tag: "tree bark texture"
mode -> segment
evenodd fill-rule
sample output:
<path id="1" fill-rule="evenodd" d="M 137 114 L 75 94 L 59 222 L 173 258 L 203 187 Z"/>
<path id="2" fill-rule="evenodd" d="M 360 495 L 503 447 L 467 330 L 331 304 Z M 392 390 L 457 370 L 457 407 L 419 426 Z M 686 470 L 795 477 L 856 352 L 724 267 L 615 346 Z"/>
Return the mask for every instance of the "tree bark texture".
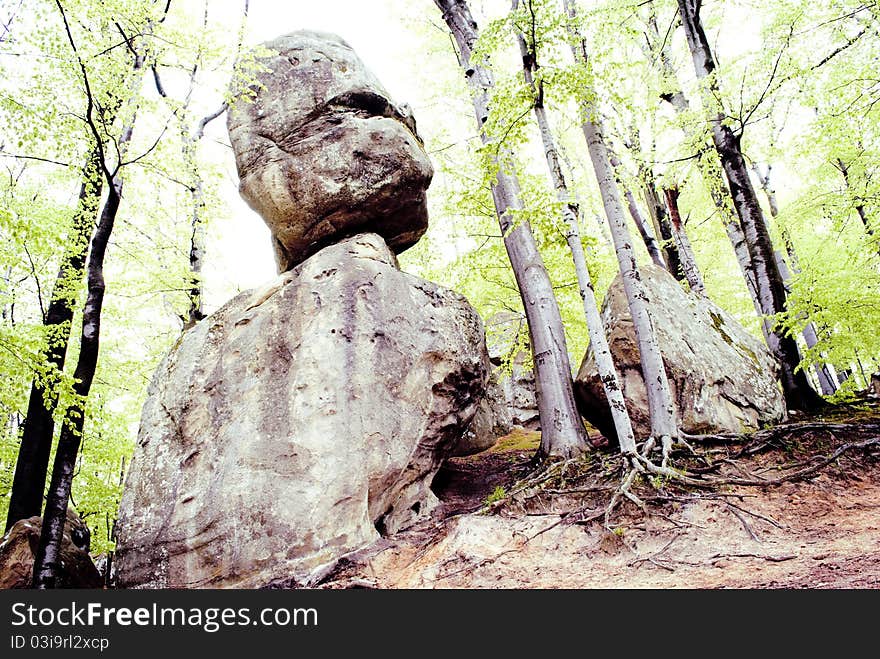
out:
<path id="1" fill-rule="evenodd" d="M 720 111 L 713 111 L 711 118 L 712 139 L 722 165 L 746 241 L 756 277 L 755 281 L 762 314 L 768 318 L 786 311 L 786 293 L 774 256 L 772 243 L 742 154 L 739 138 L 725 122 Z M 768 346 L 780 365 L 783 391 L 789 408 L 807 411 L 823 405 L 822 399 L 812 388 L 804 372 L 799 369 L 800 357 L 795 339 L 772 325 L 768 330 Z M 708 80 L 711 89 L 706 98 L 720 93 L 712 77 L 716 69 L 711 49 L 700 19 L 700 0 L 678 0 L 682 22 L 697 77 L 702 80 Z"/>
<path id="2" fill-rule="evenodd" d="M 566 239 L 572 255 L 580 294 L 582 300 L 590 341 L 616 433 L 623 453 L 636 453 L 636 448 L 633 430 L 605 332 L 585 258 L 578 225 L 579 210 L 570 193 L 560 163 L 559 154 L 543 102 L 544 91 L 540 83 L 536 85 L 535 74 L 538 68 L 536 47 L 527 43 L 523 33 L 517 33 L 516 37 L 522 58 L 525 79 L 530 88 L 534 99 L 533 112 L 540 132 L 549 174 L 558 200 L 562 205 L 562 219 L 566 226 Z M 520 0 L 513 0 L 512 9 L 516 11 Z"/>
<path id="3" fill-rule="evenodd" d="M 520 293 L 528 323 L 535 371 L 536 389 L 542 432 L 540 454 L 546 457 L 573 457 L 588 449 L 585 427 L 576 408 L 573 392 L 572 374 L 561 317 L 550 279 L 539 252 L 529 222 L 516 222 L 512 212 L 522 208 L 517 175 L 508 167 L 512 155 L 502 147 L 498 149 L 496 160 L 498 171 L 492 190 L 494 205 L 508 255 Z M 492 141 L 484 129 L 489 115 L 489 93 L 494 84 L 490 70 L 471 62 L 472 50 L 478 36 L 478 29 L 465 0 L 435 0 L 458 48 L 460 62 L 473 95 L 473 104 L 483 144 Z"/>
<path id="4" fill-rule="evenodd" d="M 596 109 L 590 102 L 585 101 L 582 106 L 583 120 L 582 129 L 595 173 L 612 236 L 639 349 L 642 372 L 647 391 L 652 430 L 652 435 L 666 446 L 669 441 L 678 437 L 676 413 L 666 372 L 648 308 L 648 296 L 638 270 L 632 242 L 626 222 L 613 167 Z M 569 26 L 572 33 L 572 51 L 576 60 L 588 63 L 588 54 L 586 44 L 575 28 L 576 12 L 572 0 L 563 0 L 563 4 L 570 21 Z M 596 98 L 592 90 L 586 90 L 585 99 Z"/>

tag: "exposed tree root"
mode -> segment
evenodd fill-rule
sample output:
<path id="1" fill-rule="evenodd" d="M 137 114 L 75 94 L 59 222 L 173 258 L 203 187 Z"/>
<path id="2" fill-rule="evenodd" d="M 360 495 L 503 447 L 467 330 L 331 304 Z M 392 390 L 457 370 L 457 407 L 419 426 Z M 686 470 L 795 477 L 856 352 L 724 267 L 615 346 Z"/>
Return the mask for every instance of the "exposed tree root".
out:
<path id="1" fill-rule="evenodd" d="M 546 515 L 548 505 L 540 503 L 559 496 L 581 497 L 585 500 L 580 508 L 564 512 L 556 524 L 586 524 L 601 518 L 606 529 L 613 532 L 612 516 L 626 500 L 646 514 L 663 514 L 648 509 L 648 505 L 704 499 L 718 499 L 729 513 L 735 516 L 752 539 L 760 541 L 748 518 L 753 518 L 781 529 L 781 523 L 729 500 L 744 496 L 724 493 L 722 489 L 728 486 L 753 487 L 769 487 L 810 478 L 849 453 L 864 452 L 875 455 L 880 446 L 880 423 L 875 414 L 871 419 L 850 423 L 811 421 L 784 425 L 759 431 L 749 435 L 684 435 L 684 440 L 673 443 L 672 438 L 649 438 L 636 453 L 611 455 L 593 454 L 581 458 L 545 464 L 539 472 L 524 479 L 512 488 L 508 496 L 484 509 L 485 514 L 508 509 L 525 512 L 535 506 Z M 814 448 L 836 441 L 836 433 L 872 437 L 837 445 L 833 450 L 767 467 L 764 471 L 774 470 L 787 472 L 774 478 L 764 477 L 745 468 L 744 462 L 759 453 L 775 450 L 791 454 L 801 444 L 801 438 L 808 438 Z M 685 497 L 669 489 L 688 493 Z M 823 433 L 828 433 L 828 440 L 821 439 Z"/>

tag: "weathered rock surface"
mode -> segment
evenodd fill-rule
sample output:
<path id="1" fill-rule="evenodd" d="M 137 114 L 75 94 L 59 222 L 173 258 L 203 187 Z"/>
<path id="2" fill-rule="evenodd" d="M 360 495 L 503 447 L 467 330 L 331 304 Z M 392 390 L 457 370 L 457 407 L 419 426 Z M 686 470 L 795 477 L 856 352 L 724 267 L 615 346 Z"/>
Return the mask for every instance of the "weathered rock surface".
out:
<path id="1" fill-rule="evenodd" d="M 135 453 L 121 501 L 117 577 L 122 587 L 256 587 L 281 579 L 303 580 L 317 568 L 406 525 L 437 503 L 428 485 L 470 421 L 485 391 L 488 367 L 483 326 L 478 315 L 461 295 L 399 271 L 393 254 L 377 234 L 361 234 L 324 249 L 261 290 L 245 292 L 187 332 L 158 368 L 148 392 Z"/>
<path id="2" fill-rule="evenodd" d="M 490 359 L 494 367 L 493 378 L 501 388 L 507 411 L 501 413 L 502 418 L 509 418 L 511 424 L 534 430 L 540 430 L 540 421 L 537 403 L 534 373 L 526 364 L 529 358 L 528 329 L 525 318 L 522 314 L 509 312 L 498 312 L 487 320 L 487 340 L 489 348 Z"/>
<path id="3" fill-rule="evenodd" d="M 394 104 L 385 90 L 345 41 L 334 35 L 300 30 L 263 44 L 277 54 L 260 61 L 270 70 L 256 75 L 263 88 L 256 89 L 253 103 L 240 102 L 228 116 L 228 127 L 239 173 L 241 196 L 264 218 L 272 233 L 279 273 L 287 270 L 325 246 L 354 233 L 373 232 L 380 234 L 397 254 L 416 243 L 428 226 L 425 192 L 434 173 L 408 108 Z"/>
<path id="4" fill-rule="evenodd" d="M 537 404 L 535 379 L 534 372 L 514 363 L 510 375 L 498 375 L 512 424 L 530 430 L 540 430 L 540 416 Z"/>
<path id="5" fill-rule="evenodd" d="M 530 430 L 540 430 L 540 418 L 537 402 L 534 372 L 526 367 L 528 356 L 528 329 L 523 314 L 508 312 L 497 312 L 487 319 L 487 341 L 490 360 L 492 367 L 486 393 L 469 428 L 457 445 L 453 453 L 454 456 L 467 456 L 487 450 L 496 444 L 498 439 L 508 434 L 517 426 Z M 520 333 L 525 336 L 526 346 L 522 345 Z"/>
<path id="6" fill-rule="evenodd" d="M 451 454 L 454 457 L 468 456 L 487 450 L 496 444 L 499 438 L 511 432 L 513 425 L 504 388 L 498 381 L 498 371 L 493 371 L 489 378 L 485 395 L 480 403 L 469 427 L 456 444 Z"/>
<path id="7" fill-rule="evenodd" d="M 650 309 L 682 429 L 687 433 L 739 432 L 782 421 L 786 416 L 784 400 L 776 381 L 777 365 L 762 341 L 752 336 L 728 314 L 708 300 L 701 299 L 686 292 L 668 272 L 652 265 L 644 265 L 639 268 L 650 297 Z M 609 289 L 602 310 L 603 321 L 637 439 L 650 435 L 650 422 L 647 398 L 633 325 L 619 274 Z M 614 440 L 616 436 L 592 353 L 588 350 L 575 381 L 575 394 L 581 414 L 609 439 Z"/>
<path id="8" fill-rule="evenodd" d="M 42 518 L 37 516 L 17 521 L 0 541 L 0 589 L 13 589 L 30 588 L 33 574 L 33 565 L 40 538 Z M 89 529 L 73 510 L 69 509 L 62 539 L 60 556 L 62 565 L 57 582 L 59 588 L 103 588 L 103 579 L 88 554 L 90 535 Z"/>

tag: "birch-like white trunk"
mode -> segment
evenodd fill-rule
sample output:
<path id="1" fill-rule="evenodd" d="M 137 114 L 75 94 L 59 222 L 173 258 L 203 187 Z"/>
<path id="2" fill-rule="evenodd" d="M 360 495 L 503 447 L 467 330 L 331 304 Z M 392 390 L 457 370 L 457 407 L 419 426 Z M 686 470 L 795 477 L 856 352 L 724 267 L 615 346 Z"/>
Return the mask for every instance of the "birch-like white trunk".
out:
<path id="1" fill-rule="evenodd" d="M 653 225 L 658 235 L 662 239 L 661 247 L 664 253 L 668 271 L 680 282 L 686 282 L 672 228 L 664 202 L 660 199 L 653 171 L 642 161 L 639 165 L 639 177 L 641 182 L 644 199 Z"/>
<path id="2" fill-rule="evenodd" d="M 667 264 L 662 254 L 657 240 L 652 229 L 639 208 L 632 191 L 621 183 L 621 186 L 624 190 L 624 196 L 626 200 L 629 212 L 645 245 L 651 260 L 659 267 L 667 270 Z M 613 150 L 609 149 L 609 154 L 612 166 L 617 174 L 617 182 L 621 182 L 622 166 L 619 159 Z"/>
<path id="3" fill-rule="evenodd" d="M 639 349 L 643 377 L 646 387 L 653 436 L 666 447 L 671 440 L 678 437 L 676 413 L 667 376 L 648 307 L 648 297 L 639 272 L 616 181 L 615 175 L 596 109 L 591 103 L 585 101 L 582 106 L 583 118 L 582 128 L 601 194 L 604 208 L 611 232 Z M 576 11 L 572 0 L 563 0 L 563 4 L 570 21 L 569 28 L 572 32 L 572 51 L 575 59 L 586 64 L 588 60 L 586 44 L 575 28 Z M 583 96 L 588 99 L 595 98 L 594 91 L 588 89 Z"/>
<path id="4" fill-rule="evenodd" d="M 756 313 L 759 317 L 763 315 L 758 297 L 756 278 L 747 243 L 731 200 L 731 196 L 725 185 L 721 169 L 711 158 L 704 154 L 697 159 L 697 166 L 721 219 L 733 249 L 749 295 Z M 649 50 L 658 59 L 662 78 L 669 88 L 663 96 L 673 107 L 680 117 L 689 110 L 689 103 L 681 89 L 668 49 L 668 39 L 661 38 L 651 3 L 647 37 Z M 683 123 L 681 127 L 688 140 L 692 141 L 694 130 Z M 762 330 L 766 339 L 768 332 L 765 323 L 762 323 Z"/>
<path id="5" fill-rule="evenodd" d="M 511 153 L 500 145 L 493 163 L 499 169 L 492 187 L 492 195 L 505 246 L 521 296 L 528 323 L 535 371 L 536 389 L 542 431 L 540 452 L 546 457 L 575 457 L 588 449 L 586 430 L 575 405 L 571 369 L 561 317 L 550 279 L 539 252 L 529 223 L 525 221 L 516 222 L 512 212 L 522 208 L 518 180 L 508 163 L 512 162 Z M 488 68 L 471 63 L 472 50 L 478 36 L 477 26 L 465 0 L 433 0 L 440 10 L 458 48 L 460 63 L 473 94 L 473 105 L 483 144 L 493 141 L 484 128 L 489 115 L 489 92 L 495 84 Z"/>
<path id="6" fill-rule="evenodd" d="M 525 80 L 531 90 L 534 99 L 533 112 L 540 132 L 549 174 L 558 200 L 562 205 L 562 219 L 566 226 L 566 237 L 572 256 L 590 340 L 598 373 L 601 379 L 622 454 L 632 454 L 636 452 L 634 433 L 602 322 L 581 241 L 578 222 L 578 207 L 570 194 L 560 163 L 559 154 L 543 102 L 543 90 L 536 87 L 533 73 L 537 68 L 537 61 L 534 49 L 530 49 L 522 33 L 517 33 L 516 38 L 522 57 Z M 520 0 L 513 0 L 512 9 L 517 9 Z"/>
<path id="7" fill-rule="evenodd" d="M 786 311 L 786 293 L 774 256 L 772 242 L 741 151 L 740 139 L 725 121 L 720 108 L 715 106 L 720 93 L 715 75 L 716 67 L 712 51 L 701 22 L 699 0 L 678 0 L 679 10 L 697 78 L 705 81 L 708 86 L 705 96 L 710 115 L 712 140 L 727 180 L 731 195 L 745 238 L 754 271 L 759 304 L 763 316 L 770 317 Z M 800 357 L 795 339 L 776 327 L 769 327 L 767 335 L 768 346 L 780 365 L 780 379 L 788 408 L 807 411 L 823 406 L 824 402 L 812 388 L 804 372 L 799 369 Z"/>
<path id="8" fill-rule="evenodd" d="M 762 171 L 756 162 L 752 168 L 766 197 L 771 217 L 778 218 L 779 209 L 775 191 L 770 179 L 771 167 L 768 163 L 766 170 Z M 836 380 L 827 364 L 814 362 L 813 366 L 821 392 L 825 395 L 833 395 L 837 390 Z M 800 274 L 799 262 L 792 238 L 786 226 L 777 223 L 792 270 L 796 274 Z M 801 332 L 808 349 L 814 348 L 818 343 L 818 332 L 814 322 L 810 321 Z M 777 252 L 777 260 L 780 273 L 787 288 L 791 278 L 791 274 L 781 254 Z"/>

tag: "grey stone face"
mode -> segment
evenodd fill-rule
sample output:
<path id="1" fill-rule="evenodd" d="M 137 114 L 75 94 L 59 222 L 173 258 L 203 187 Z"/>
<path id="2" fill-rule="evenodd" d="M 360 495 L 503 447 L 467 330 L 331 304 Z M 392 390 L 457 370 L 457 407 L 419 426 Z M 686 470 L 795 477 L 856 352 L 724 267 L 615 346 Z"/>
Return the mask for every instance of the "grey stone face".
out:
<path id="1" fill-rule="evenodd" d="M 265 43 L 265 47 L 277 53 L 261 62 L 268 70 L 259 74 L 254 103 L 238 102 L 228 115 L 228 129 L 238 168 L 241 195 L 271 229 L 279 273 L 288 270 L 328 244 L 359 232 L 377 232 L 397 254 L 416 243 L 427 228 L 426 190 L 434 173 L 408 107 L 397 105 L 346 42 L 336 35 L 299 31 Z"/>
<path id="2" fill-rule="evenodd" d="M 649 307 L 678 414 L 681 429 L 689 433 L 739 433 L 782 421 L 787 417 L 784 399 L 776 380 L 777 365 L 763 342 L 750 334 L 731 316 L 711 302 L 686 293 L 668 272 L 650 264 L 639 267 L 650 298 Z M 641 371 L 639 351 L 621 279 L 619 274 L 612 284 L 603 304 L 603 322 L 637 441 L 650 436 L 650 420 L 646 389 Z M 581 414 L 610 440 L 616 436 L 592 352 L 588 349 L 575 381 L 575 394 Z"/>
<path id="3" fill-rule="evenodd" d="M 305 580 L 313 571 L 408 524 L 437 503 L 428 485 L 474 415 L 485 391 L 489 364 L 482 322 L 473 308 L 458 294 L 399 271 L 395 257 L 378 234 L 362 234 L 326 248 L 260 290 L 245 292 L 185 333 L 159 367 L 149 388 L 135 451 L 121 502 L 117 562 L 120 587 L 258 587 L 280 579 Z"/>

